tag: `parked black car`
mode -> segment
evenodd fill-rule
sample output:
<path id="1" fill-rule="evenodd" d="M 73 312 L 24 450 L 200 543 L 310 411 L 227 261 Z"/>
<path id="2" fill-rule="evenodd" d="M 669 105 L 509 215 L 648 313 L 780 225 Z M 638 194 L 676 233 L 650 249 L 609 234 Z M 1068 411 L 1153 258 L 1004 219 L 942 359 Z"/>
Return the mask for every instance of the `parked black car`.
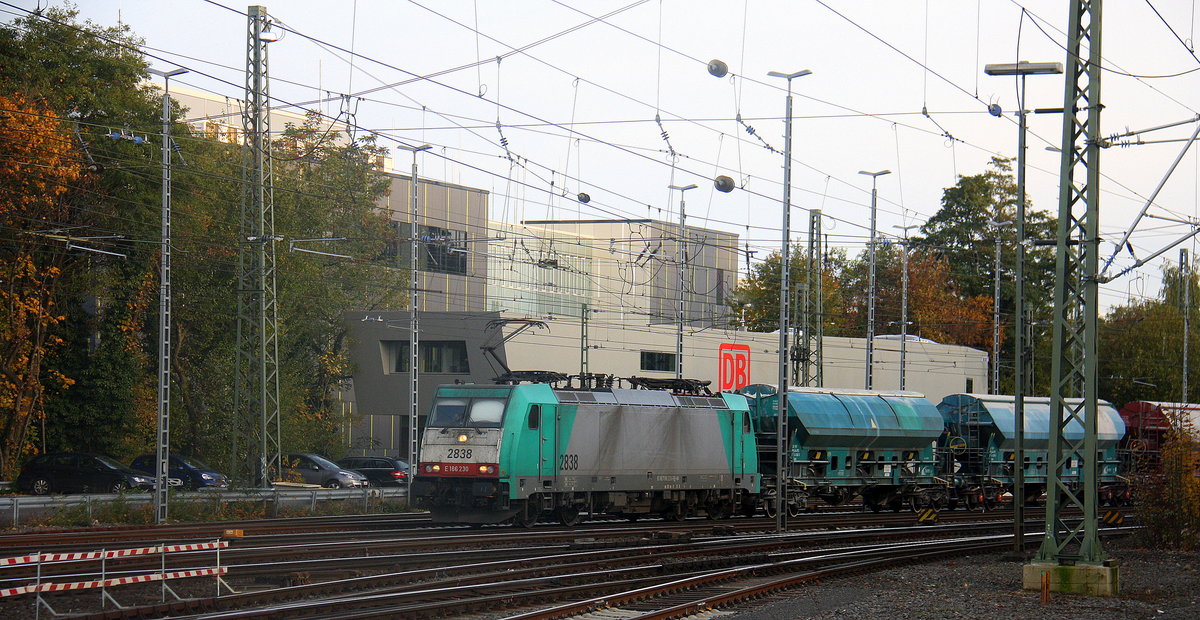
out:
<path id="1" fill-rule="evenodd" d="M 363 487 L 369 485 L 366 477 L 358 473 L 341 467 L 329 460 L 316 454 L 304 453 L 294 453 L 283 456 L 283 480 L 297 482 L 301 481 L 310 484 L 315 484 L 330 488 L 355 487 Z"/>
<path id="2" fill-rule="evenodd" d="M 18 489 L 37 495 L 53 493 L 87 492 L 116 493 L 128 490 L 153 490 L 154 478 L 131 468 L 107 456 L 82 453 L 51 453 L 38 456 L 26 463 L 16 481 Z"/>
<path id="3" fill-rule="evenodd" d="M 373 457 L 362 456 L 344 458 L 336 462 L 341 467 L 355 471 L 366 476 L 372 486 L 402 486 L 407 484 L 409 467 L 405 461 L 389 457 Z"/>
<path id="4" fill-rule="evenodd" d="M 228 478 L 203 461 L 191 456 L 170 454 L 168 478 L 178 479 L 183 487 L 190 490 L 195 490 L 203 488 L 227 488 L 229 484 Z M 148 472 L 153 476 L 156 472 L 157 454 L 146 454 L 136 457 L 131 464 L 131 468 L 144 472 Z"/>

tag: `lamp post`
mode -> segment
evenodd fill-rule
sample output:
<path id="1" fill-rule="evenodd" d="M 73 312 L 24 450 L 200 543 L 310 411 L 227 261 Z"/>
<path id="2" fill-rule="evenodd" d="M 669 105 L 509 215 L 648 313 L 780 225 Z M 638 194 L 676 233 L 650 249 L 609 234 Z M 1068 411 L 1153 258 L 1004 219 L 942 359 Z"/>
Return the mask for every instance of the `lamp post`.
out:
<path id="1" fill-rule="evenodd" d="M 788 338 L 790 315 L 790 211 L 792 132 L 792 109 L 793 101 L 791 85 L 793 79 L 811 74 L 808 69 L 790 73 L 771 71 L 768 76 L 787 79 L 787 91 L 785 121 L 784 173 L 781 236 L 781 285 L 780 294 L 777 411 L 777 483 L 776 506 L 777 531 L 782 532 L 786 529 L 786 498 L 788 465 L 790 450 L 787 420 L 788 398 Z"/>
<path id="2" fill-rule="evenodd" d="M 1028 369 L 1032 367 L 1032 359 L 1026 364 L 1026 350 L 1024 323 L 1026 319 L 1023 302 L 1025 249 L 1025 170 L 1027 115 L 1025 107 L 1025 77 L 1029 75 L 1050 74 L 1062 74 L 1063 64 L 1056 62 L 1031 63 L 1023 61 L 1016 63 L 985 64 L 985 74 L 996 76 L 1015 76 L 1019 78 L 1018 99 L 1018 154 L 1017 177 L 1016 248 L 1014 275 L 1015 284 L 1014 307 L 1014 347 L 1015 351 L 1014 394 L 1015 453 L 1014 458 L 1014 552 L 1024 555 L 1024 540 L 1023 511 L 1025 499 L 1024 476 L 1024 400 Z"/>
<path id="3" fill-rule="evenodd" d="M 1000 282 L 1001 260 L 1001 229 L 1012 224 L 1012 221 L 1003 221 L 989 220 L 988 224 L 992 226 L 995 232 L 994 292 L 993 319 L 992 375 L 991 394 L 1000 394 Z"/>
<path id="4" fill-rule="evenodd" d="M 168 519 L 169 442 L 170 438 L 169 415 L 170 390 L 171 294 L 170 252 L 171 234 L 171 127 L 169 87 L 169 78 L 189 71 L 183 67 L 167 71 L 149 69 L 150 73 L 163 77 L 164 85 L 162 100 L 162 165 L 160 288 L 157 425 L 157 450 L 155 500 L 156 507 L 155 523 L 159 525 Z"/>
<path id="5" fill-rule="evenodd" d="M 676 379 L 683 379 L 683 333 L 685 318 L 685 292 L 686 270 L 686 221 L 684 192 L 697 188 L 696 183 L 685 186 L 670 185 L 668 189 L 680 191 L 679 223 L 677 241 L 677 253 L 676 260 L 678 264 L 677 303 L 676 373 Z"/>
<path id="6" fill-rule="evenodd" d="M 908 296 L 909 278 L 908 259 L 909 245 L 908 230 L 920 227 L 914 224 L 902 226 L 896 225 L 892 227 L 903 231 L 902 274 L 902 292 L 901 325 L 900 359 L 899 376 L 899 390 L 906 391 L 906 353 L 908 314 Z"/>
<path id="7" fill-rule="evenodd" d="M 866 349 L 865 389 L 870 390 L 873 386 L 873 369 L 875 322 L 876 290 L 876 229 L 877 207 L 877 177 L 890 174 L 890 169 L 876 172 L 860 171 L 858 173 L 872 177 L 872 185 L 870 219 L 869 263 L 867 336 Z"/>
<path id="8" fill-rule="evenodd" d="M 410 390 L 409 397 L 408 453 L 409 473 L 407 479 L 406 500 L 411 502 L 411 492 L 414 474 L 417 470 L 418 446 L 418 428 L 419 330 L 417 289 L 418 257 L 418 209 L 417 205 L 418 195 L 417 187 L 418 181 L 417 154 L 432 148 L 428 143 L 415 147 L 397 145 L 398 149 L 410 151 L 413 155 L 411 180 L 410 211 L 410 263 L 409 267 L 410 281 L 410 326 L 409 359 Z"/>

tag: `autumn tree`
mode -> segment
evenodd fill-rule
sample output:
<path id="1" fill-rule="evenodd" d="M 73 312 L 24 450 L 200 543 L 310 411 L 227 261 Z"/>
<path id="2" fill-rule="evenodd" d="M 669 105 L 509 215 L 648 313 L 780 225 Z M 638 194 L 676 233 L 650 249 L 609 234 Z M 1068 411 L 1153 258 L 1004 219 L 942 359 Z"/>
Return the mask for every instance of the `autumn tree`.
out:
<path id="1" fill-rule="evenodd" d="M 60 319 L 51 331 L 63 343 L 44 358 L 44 371 L 70 377 L 75 383 L 65 390 L 62 382 L 46 385 L 43 446 L 47 449 L 88 450 L 128 457 L 137 448 L 126 441 L 135 428 L 148 437 L 153 435 L 154 399 L 153 341 L 145 336 L 154 333 L 157 265 L 159 220 L 156 133 L 160 125 L 157 99 L 145 84 L 147 65 L 137 48 L 141 43 L 126 26 L 106 27 L 78 19 L 76 10 L 54 8 L 0 25 L 0 92 L 28 94 L 66 122 L 61 133 L 81 151 L 76 159 L 91 170 L 88 186 L 75 190 L 71 203 L 74 242 L 55 289 Z"/>
<path id="2" fill-rule="evenodd" d="M 741 279 L 730 296 L 729 304 L 734 325 L 748 331 L 769 332 L 777 330 L 779 326 L 779 310 L 781 279 L 781 253 L 773 252 L 762 261 L 752 266 L 748 277 Z M 826 325 L 836 325 L 841 316 L 842 296 L 837 275 L 843 260 L 843 255 L 839 250 L 826 257 L 820 270 Z M 793 292 L 792 319 L 794 326 L 799 316 L 803 287 L 808 285 L 808 261 L 806 253 L 799 245 L 791 250 L 789 278 Z"/>
<path id="3" fill-rule="evenodd" d="M 1186 308 L 1184 304 L 1184 286 L 1191 287 L 1191 300 L 1200 300 L 1200 281 L 1195 273 L 1184 278 L 1177 265 L 1163 268 L 1164 287 L 1156 298 L 1135 300 L 1127 304 L 1115 306 L 1100 320 L 1098 348 L 1099 367 L 1098 372 L 1100 396 L 1113 403 L 1122 403 L 1136 400 L 1177 401 L 1181 399 L 1183 377 L 1184 311 L 1190 313 L 1189 353 L 1192 361 L 1187 369 L 1189 386 L 1200 385 L 1197 353 L 1200 349 L 1200 315 L 1194 307 Z"/>
<path id="4" fill-rule="evenodd" d="M 921 234 L 910 239 L 914 251 L 932 253 L 944 259 L 950 270 L 949 275 L 959 294 L 967 299 L 993 298 L 996 274 L 995 259 L 996 239 L 1000 240 L 1001 256 L 999 277 L 1002 338 L 1002 366 L 1011 366 L 1013 334 L 1005 325 L 1012 325 L 1015 294 L 1015 266 L 1017 189 L 1009 159 L 993 158 L 984 172 L 973 175 L 960 176 L 955 185 L 944 190 L 940 208 L 920 229 Z M 1027 196 L 1025 216 L 1026 259 L 1024 269 L 1024 301 L 1028 320 L 1035 323 L 1051 320 L 1054 286 L 1054 248 L 1027 243 L 1036 240 L 1051 241 L 1056 239 L 1056 218 L 1045 212 L 1034 209 Z M 1012 373 L 1003 373 L 1002 382 L 1011 386 Z M 990 339 L 980 347 L 991 349 Z M 1040 342 L 1034 342 L 1036 348 L 1044 345 Z"/>
<path id="5" fill-rule="evenodd" d="M 908 260 L 909 283 L 907 300 L 909 325 L 906 333 L 943 343 L 983 348 L 990 343 L 992 321 L 990 296 L 967 296 L 960 291 L 948 262 L 935 253 L 911 251 Z M 899 334 L 904 299 L 903 286 L 903 246 L 896 244 L 881 244 L 876 255 L 876 334 Z M 841 288 L 847 292 L 845 319 L 847 331 L 856 335 L 866 335 L 870 255 L 865 250 L 843 270 Z"/>
<path id="6" fill-rule="evenodd" d="M 0 344 L 0 476 L 13 477 L 23 455 L 32 448 L 31 424 L 44 414 L 46 384 L 65 387 L 73 381 L 45 365 L 46 357 L 62 342 L 53 330 L 64 319 L 57 298 L 68 256 L 74 218 L 67 196 L 82 182 L 84 163 L 68 128 L 53 111 L 16 93 L 0 93 L 0 219 Z"/>
<path id="7" fill-rule="evenodd" d="M 408 277 L 385 252 L 386 244 L 396 236 L 386 213 L 375 206 L 391 185 L 374 165 L 385 153 L 371 137 L 349 140 L 314 112 L 302 123 L 288 126 L 275 146 L 275 198 L 276 232 L 290 239 L 328 239 L 298 244 L 295 250 L 278 253 L 278 294 L 281 301 L 280 325 L 287 325 L 280 338 L 280 359 L 288 361 L 280 379 L 288 384 L 285 423 L 285 444 L 334 455 L 344 450 L 338 430 L 344 419 L 334 396 L 351 375 L 344 313 L 353 310 L 395 310 L 405 307 Z"/>

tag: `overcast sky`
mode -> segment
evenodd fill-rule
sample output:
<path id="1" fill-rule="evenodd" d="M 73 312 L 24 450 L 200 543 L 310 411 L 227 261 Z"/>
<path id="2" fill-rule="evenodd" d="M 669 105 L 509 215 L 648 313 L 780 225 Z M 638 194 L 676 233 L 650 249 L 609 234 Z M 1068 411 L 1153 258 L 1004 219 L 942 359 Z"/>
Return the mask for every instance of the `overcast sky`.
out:
<path id="1" fill-rule="evenodd" d="M 285 102 L 307 102 L 332 96 L 336 100 L 317 106 L 334 117 L 343 111 L 338 96 L 403 83 L 362 95 L 352 105 L 358 126 L 382 133 L 381 145 L 432 143 L 436 149 L 420 158 L 421 176 L 489 189 L 494 220 L 621 216 L 674 218 L 679 197 L 667 185 L 699 184 L 687 194 L 689 223 L 736 232 L 761 256 L 779 247 L 783 165 L 782 148 L 786 81 L 766 74 L 810 69 L 813 75 L 794 79 L 793 240 L 804 237 L 809 207 L 823 209 L 831 243 L 857 255 L 868 237 L 870 182 L 859 170 L 893 170 L 879 179 L 879 231 L 897 236 L 896 226 L 922 223 L 938 209 L 942 190 L 959 176 L 980 173 L 992 155 L 1016 156 L 1015 79 L 984 76 L 983 64 L 1021 60 L 1063 62 L 1068 2 L 1058 0 L 702 1 L 681 0 L 553 1 L 340 0 L 268 2 L 268 13 L 292 31 L 270 46 L 271 96 Z M 1189 50 L 1197 28 L 1193 2 L 1183 0 L 1124 1 L 1105 4 L 1102 129 L 1108 135 L 1197 118 L 1200 71 L 1173 78 L 1134 78 L 1196 71 L 1200 63 Z M 245 59 L 246 4 L 197 0 L 84 0 L 81 15 L 105 26 L 124 20 L 153 50 L 152 66 L 193 69 L 176 80 L 186 87 L 241 98 Z M 1120 239 L 1183 145 L 1170 143 L 1107 149 L 1102 155 L 1101 229 L 1108 240 Z M 1036 209 L 1056 210 L 1059 155 L 1044 149 L 1061 141 L 1061 114 L 1030 117 L 1028 188 Z M 1150 213 L 1185 219 L 1196 218 L 1200 159 L 1192 149 L 1160 194 Z M 1160 260 L 1101 289 L 1105 307 L 1158 291 Z M 1144 219 L 1133 241 L 1139 256 L 1152 253 L 1188 231 L 1182 224 Z M 1062 76 L 1029 77 L 1027 107 L 1060 107 L 1064 89 Z M 1194 123 L 1143 135 L 1146 141 L 1188 137 Z M 711 190 L 716 174 L 730 175 L 744 187 L 726 195 Z M 727 62 L 731 75 L 718 80 L 705 70 L 711 58 Z M 1005 119 L 987 114 L 991 102 L 1003 107 Z M 582 190 L 593 198 L 587 206 L 573 199 Z M 15 0 L 29 10 L 45 2 Z M 333 45 L 363 56 L 353 61 Z M 735 120 L 739 114 L 756 136 Z M 407 154 L 396 161 L 407 170 Z"/>

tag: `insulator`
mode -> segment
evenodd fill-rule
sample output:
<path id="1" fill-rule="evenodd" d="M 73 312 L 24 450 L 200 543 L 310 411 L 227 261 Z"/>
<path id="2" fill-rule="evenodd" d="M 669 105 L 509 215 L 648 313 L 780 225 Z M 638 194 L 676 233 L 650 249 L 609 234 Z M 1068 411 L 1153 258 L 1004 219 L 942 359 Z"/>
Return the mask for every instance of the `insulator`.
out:
<path id="1" fill-rule="evenodd" d="M 501 145 L 506 148 L 508 147 L 508 140 L 505 136 L 501 136 L 500 141 Z"/>
<path id="2" fill-rule="evenodd" d="M 987 106 L 989 114 L 995 117 L 1002 117 L 1003 113 L 1001 106 L 998 104 L 994 103 Z"/>
<path id="3" fill-rule="evenodd" d="M 660 134 L 663 140 L 669 142 L 669 136 L 668 132 L 664 130 Z"/>

